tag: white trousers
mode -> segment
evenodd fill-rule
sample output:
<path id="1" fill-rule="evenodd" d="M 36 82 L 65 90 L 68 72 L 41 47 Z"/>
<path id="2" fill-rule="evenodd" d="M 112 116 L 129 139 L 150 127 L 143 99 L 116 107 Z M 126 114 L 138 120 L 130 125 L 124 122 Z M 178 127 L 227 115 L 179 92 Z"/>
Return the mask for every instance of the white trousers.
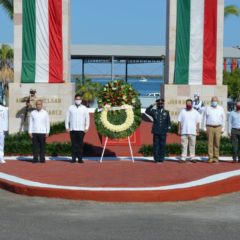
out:
<path id="1" fill-rule="evenodd" d="M 182 152 L 181 156 L 182 160 L 185 160 L 188 154 L 188 149 L 189 147 L 190 157 L 190 158 L 194 158 L 195 156 L 195 151 L 196 139 L 196 135 L 188 134 L 184 135 L 182 135 L 181 138 Z"/>
<path id="2" fill-rule="evenodd" d="M 4 133 L 0 133 L 0 161 L 4 159 L 4 139 L 5 137 Z"/>

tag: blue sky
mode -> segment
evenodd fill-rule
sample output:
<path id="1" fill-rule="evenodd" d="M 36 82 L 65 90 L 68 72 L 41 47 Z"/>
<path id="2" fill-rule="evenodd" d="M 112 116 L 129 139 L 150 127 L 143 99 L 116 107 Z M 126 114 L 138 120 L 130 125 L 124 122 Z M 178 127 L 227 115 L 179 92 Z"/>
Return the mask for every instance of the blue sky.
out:
<path id="1" fill-rule="evenodd" d="M 107 0 L 71 0 L 71 38 L 73 44 L 107 44 L 140 45 L 165 45 L 166 15 L 166 0 L 123 0 L 119 1 Z M 224 46 L 233 46 L 240 45 L 240 16 L 239 18 L 231 16 L 225 20 L 224 35 Z M 0 9 L 0 43 L 13 43 L 13 24 L 1 7 Z M 234 4 L 240 7 L 240 0 L 225 0 L 225 5 Z"/>
<path id="2" fill-rule="evenodd" d="M 116 44 L 139 45 L 165 45 L 166 4 L 166 0 L 123 0 L 119 1 L 107 0 L 71 0 L 71 17 L 72 43 L 77 44 Z M 240 17 L 230 17 L 225 19 L 224 38 L 224 46 L 240 45 L 240 32 L 239 28 L 240 24 Z M 0 42 L 13 43 L 13 25 L 4 11 L 0 7 Z M 232 4 L 238 5 L 240 8 L 240 0 L 225 0 L 225 5 Z"/>

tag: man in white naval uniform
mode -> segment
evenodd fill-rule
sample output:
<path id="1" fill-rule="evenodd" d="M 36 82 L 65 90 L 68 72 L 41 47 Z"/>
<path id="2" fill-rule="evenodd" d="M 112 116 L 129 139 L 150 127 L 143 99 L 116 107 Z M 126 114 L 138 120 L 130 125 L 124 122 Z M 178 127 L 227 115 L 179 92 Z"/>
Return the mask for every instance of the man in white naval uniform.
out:
<path id="1" fill-rule="evenodd" d="M 1 105 L 0 106 L 0 163 L 5 163 L 4 158 L 4 141 L 5 135 L 8 130 L 8 109 L 5 107 Z"/>
<path id="2" fill-rule="evenodd" d="M 200 94 L 198 93 L 194 93 L 193 106 L 193 108 L 199 112 L 201 114 L 203 113 L 204 109 L 204 104 L 202 100 L 200 100 Z"/>

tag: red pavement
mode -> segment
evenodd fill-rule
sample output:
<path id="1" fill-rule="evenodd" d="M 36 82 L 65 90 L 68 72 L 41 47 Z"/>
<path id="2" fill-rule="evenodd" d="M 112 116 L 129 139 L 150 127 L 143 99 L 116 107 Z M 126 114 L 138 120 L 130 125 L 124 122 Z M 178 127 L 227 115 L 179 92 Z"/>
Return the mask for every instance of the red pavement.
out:
<path id="1" fill-rule="evenodd" d="M 94 121 L 93 115 L 91 113 L 90 118 L 90 128 L 89 132 L 85 135 L 85 137 L 84 141 L 97 147 L 103 147 L 104 142 L 102 144 L 101 138 L 98 133 L 95 126 Z M 143 118 L 142 122 L 140 126 L 140 131 L 141 145 L 144 144 L 152 144 L 152 137 L 151 130 L 152 124 L 150 120 L 143 116 Z M 120 156 L 130 156 L 130 153 L 129 146 L 111 146 L 107 145 L 107 150 L 112 151 L 113 155 Z M 61 133 L 50 136 L 47 140 L 48 143 L 57 142 L 70 142 L 70 138 L 68 133 Z M 180 138 L 178 135 L 174 134 L 168 134 L 167 141 L 167 143 L 180 143 Z M 142 156 L 142 155 L 138 153 L 140 146 L 132 146 L 134 156 Z M 97 155 L 101 154 L 101 152 L 99 153 L 98 151 Z M 96 154 L 93 153 L 94 157 Z"/>
<path id="2" fill-rule="evenodd" d="M 4 173 L 36 182 L 51 184 L 56 185 L 86 187 L 145 187 L 158 187 L 189 182 L 220 173 L 236 170 L 240 170 L 240 164 L 223 163 L 217 164 L 198 163 L 194 164 L 181 164 L 174 162 L 165 162 L 159 165 L 148 161 L 138 161 L 134 163 L 130 161 L 119 161 L 105 161 L 101 164 L 95 161 L 87 161 L 83 164 L 74 164 L 64 161 L 49 161 L 45 164 L 34 164 L 30 162 L 22 161 L 9 161 L 5 164 L 0 165 L 0 173 Z M 0 179 L 0 187 L 7 190 L 17 193 L 32 196 L 55 197 L 60 198 L 86 200 L 124 202 L 149 202 L 178 201 L 195 200 L 204 197 L 211 196 L 240 191 L 240 177 L 231 177 L 231 178 L 212 183 L 202 185 L 183 189 L 147 191 L 93 191 L 79 190 L 77 191 L 69 190 L 32 187 Z M 91 115 L 91 125 L 90 130 L 85 137 L 85 142 L 89 143 L 95 146 L 95 151 L 92 156 L 100 156 L 102 149 L 102 143 L 94 124 L 93 115 Z M 152 144 L 152 138 L 151 129 L 152 123 L 144 117 L 140 127 L 140 132 L 141 144 Z M 129 146 L 107 146 L 107 151 L 110 155 L 123 156 L 130 156 Z M 47 142 L 70 142 L 69 133 L 61 133 L 48 137 Z M 174 134 L 168 134 L 167 143 L 180 143 L 180 137 Z M 138 152 L 140 146 L 133 146 L 134 156 L 141 156 Z"/>
<path id="3" fill-rule="evenodd" d="M 87 161 L 83 164 L 73 164 L 63 161 L 49 161 L 45 164 L 34 164 L 30 162 L 22 161 L 8 161 L 7 164 L 0 165 L 0 172 L 5 173 L 36 182 L 68 186 L 97 187 L 156 187 L 188 182 L 219 173 L 235 170 L 240 170 L 240 164 L 223 163 L 217 164 L 198 163 L 194 164 L 181 164 L 173 162 L 166 162 L 160 165 L 150 162 L 139 161 L 134 163 L 123 161 L 106 161 L 101 164 L 99 162 Z M 0 187 L 18 193 L 33 196 L 42 196 L 72 199 L 103 201 L 135 201 L 139 202 L 144 201 L 169 201 L 192 200 L 208 196 L 214 196 L 225 193 L 240 191 L 240 177 L 235 177 L 225 180 L 192 188 L 161 191 L 110 192 L 106 191 L 102 192 L 94 191 L 90 192 L 86 191 L 78 191 L 51 189 L 35 187 L 29 187 L 4 180 L 0 180 Z"/>
<path id="4" fill-rule="evenodd" d="M 130 161 L 119 161 L 106 161 L 102 163 L 94 161 L 87 161 L 83 164 L 74 164 L 64 161 L 49 161 L 45 164 L 34 164 L 30 162 L 22 161 L 10 161 L 6 164 L 0 165 L 0 172 L 5 173 L 34 181 L 60 185 L 74 186 L 95 187 L 153 187 L 187 182 L 199 179 L 214 174 L 240 169 L 240 164 L 223 163 L 219 164 L 209 164 L 205 163 L 189 164 L 181 164 L 174 162 L 164 162 L 164 164 L 158 164 L 151 162 L 138 161 L 134 163 Z"/>

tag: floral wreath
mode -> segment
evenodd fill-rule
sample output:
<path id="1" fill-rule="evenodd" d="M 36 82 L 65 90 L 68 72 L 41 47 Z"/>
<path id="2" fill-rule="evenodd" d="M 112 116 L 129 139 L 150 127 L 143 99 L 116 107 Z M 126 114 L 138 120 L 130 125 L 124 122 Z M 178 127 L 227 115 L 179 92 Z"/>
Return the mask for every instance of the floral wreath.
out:
<path id="1" fill-rule="evenodd" d="M 127 137 L 131 135 L 141 123 L 141 107 L 137 92 L 133 88 L 130 84 L 126 83 L 121 80 L 116 80 L 109 82 L 103 86 L 99 93 L 97 98 L 98 106 L 96 110 L 94 115 L 95 119 L 95 123 L 98 131 L 101 135 L 114 139 Z"/>

